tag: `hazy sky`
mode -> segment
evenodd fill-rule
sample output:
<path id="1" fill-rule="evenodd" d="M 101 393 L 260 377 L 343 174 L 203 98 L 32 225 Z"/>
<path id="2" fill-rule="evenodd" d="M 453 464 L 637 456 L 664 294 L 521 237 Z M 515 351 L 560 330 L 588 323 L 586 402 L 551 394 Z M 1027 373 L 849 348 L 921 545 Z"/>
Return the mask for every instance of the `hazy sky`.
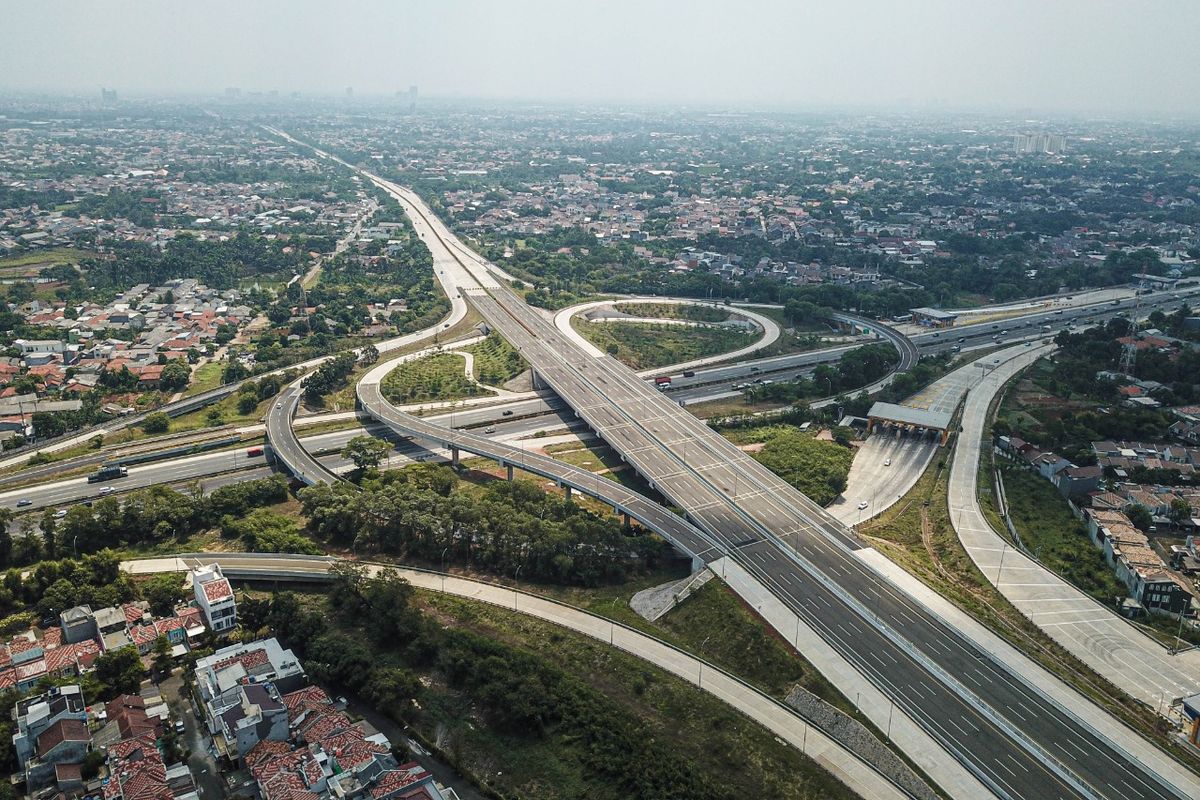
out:
<path id="1" fill-rule="evenodd" d="M 1200 27 L 1200 0 L 678 0 L 430 0 L 418 3 L 395 0 L 159 0 L 151 2 L 0 0 L 5 33 L 0 51 L 0 89 L 97 91 L 103 85 L 123 92 L 253 90 L 382 93 L 418 84 L 424 96 L 734 104 L 769 107 L 848 105 L 973 108 L 1193 116 L 1200 110 L 1200 62 L 1194 46 Z"/>

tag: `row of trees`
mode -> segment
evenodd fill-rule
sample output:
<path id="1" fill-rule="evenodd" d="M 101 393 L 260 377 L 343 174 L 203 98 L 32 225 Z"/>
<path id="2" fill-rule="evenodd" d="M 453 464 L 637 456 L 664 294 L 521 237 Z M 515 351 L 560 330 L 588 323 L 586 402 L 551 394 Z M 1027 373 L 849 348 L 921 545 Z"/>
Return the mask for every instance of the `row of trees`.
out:
<path id="1" fill-rule="evenodd" d="M 390 472 L 365 480 L 362 492 L 347 484 L 319 485 L 302 489 L 299 496 L 313 533 L 326 541 L 364 553 L 383 553 L 438 564 L 453 562 L 497 573 L 562 584 L 595 585 L 623 580 L 627 570 L 654 562 L 665 554 L 665 544 L 656 536 L 636 530 L 624 531 L 615 517 L 599 516 L 570 501 L 547 493 L 531 481 L 496 482 L 483 489 L 463 488 L 453 470 L 445 466 L 424 464 L 401 471 Z"/>
<path id="2" fill-rule="evenodd" d="M 109 496 L 98 499 L 90 506 L 79 504 L 72 506 L 64 517 L 57 519 L 52 509 L 46 509 L 37 525 L 40 536 L 34 534 L 25 517 L 23 535 L 13 536 L 8 529 L 12 510 L 0 511 L 0 567 L 20 566 L 66 554 L 93 553 L 112 546 L 150 544 L 188 535 L 213 526 L 226 516 L 241 517 L 252 509 L 287 500 L 287 481 L 279 475 L 222 486 L 207 496 L 197 489 L 182 492 L 160 485 L 135 491 L 122 498 Z"/>
<path id="3" fill-rule="evenodd" d="M 234 288 L 242 279 L 271 274 L 293 274 L 302 268 L 307 258 L 303 243 L 286 238 L 271 240 L 250 231 L 241 231 L 226 240 L 212 239 L 201 240 L 189 234 L 180 234 L 162 251 L 140 242 L 113 242 L 111 257 L 85 260 L 81 262 L 90 285 L 101 292 L 119 290 L 137 283 L 160 284 L 167 280 L 187 276 L 219 289 Z"/>
<path id="4" fill-rule="evenodd" d="M 895 365 L 897 356 L 894 348 L 885 344 L 872 344 L 846 352 L 835 365 L 823 364 L 816 366 L 810 377 L 800 377 L 792 381 L 782 381 L 766 385 L 760 384 L 752 386 L 747 392 L 747 397 L 754 402 L 772 401 L 792 403 L 805 398 L 832 396 L 861 388 L 885 376 Z"/>
<path id="5" fill-rule="evenodd" d="M 352 352 L 343 352 L 323 363 L 310 375 L 304 381 L 304 394 L 307 401 L 314 404 L 322 403 L 325 395 L 344 387 L 346 380 L 353 371 L 357 363 L 357 357 Z"/>

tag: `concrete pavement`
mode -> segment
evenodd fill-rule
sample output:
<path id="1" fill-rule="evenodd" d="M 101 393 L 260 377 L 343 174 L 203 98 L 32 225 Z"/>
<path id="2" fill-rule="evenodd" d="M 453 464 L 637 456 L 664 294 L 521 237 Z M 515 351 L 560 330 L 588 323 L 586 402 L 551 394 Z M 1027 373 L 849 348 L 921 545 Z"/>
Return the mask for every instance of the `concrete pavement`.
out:
<path id="1" fill-rule="evenodd" d="M 858 447 L 847 478 L 847 487 L 827 508 L 829 513 L 847 525 L 854 525 L 880 514 L 911 489 L 940 448 L 937 441 L 921 436 L 876 431 Z M 858 508 L 861 503 L 867 503 L 866 508 Z"/>
<path id="2" fill-rule="evenodd" d="M 733 312 L 751 319 L 761 327 L 764 335 L 751 345 L 729 353 L 694 360 L 671 366 L 671 370 L 685 370 L 727 361 L 740 360 L 778 341 L 781 332 L 777 323 L 769 317 L 745 308 L 728 308 L 722 304 L 697 300 L 670 298 L 632 296 L 612 300 L 594 301 L 575 305 L 556 312 L 554 318 L 555 327 L 581 349 L 599 358 L 605 354 L 575 330 L 571 323 L 573 317 L 588 310 L 614 304 L 680 304 L 706 306 Z"/>
<path id="3" fill-rule="evenodd" d="M 1081 661 L 1131 696 L 1155 707 L 1167 700 L 1200 692 L 1200 651 L 1192 650 L 1174 656 L 1110 610 L 1011 546 L 993 530 L 981 510 L 977 495 L 977 476 L 982 447 L 991 445 L 983 440 L 990 404 L 1005 382 L 1054 348 L 1048 345 L 1023 351 L 994 368 L 968 396 L 962 419 L 962 428 L 950 472 L 949 503 L 952 522 L 965 549 L 982 572 L 1015 607 Z"/>

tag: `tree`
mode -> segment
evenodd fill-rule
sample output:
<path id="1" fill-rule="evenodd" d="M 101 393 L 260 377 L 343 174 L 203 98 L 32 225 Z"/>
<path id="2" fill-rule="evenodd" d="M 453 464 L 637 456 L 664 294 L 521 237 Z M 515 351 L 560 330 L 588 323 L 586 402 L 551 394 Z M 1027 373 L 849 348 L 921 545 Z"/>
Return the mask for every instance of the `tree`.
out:
<path id="1" fill-rule="evenodd" d="M 175 608 L 185 597 L 182 579 L 175 573 L 164 573 L 153 576 L 142 585 L 142 595 L 149 602 L 152 613 L 158 616 L 168 616 L 172 614 Z"/>
<path id="2" fill-rule="evenodd" d="M 138 694 L 145 672 L 137 648 L 127 646 L 100 655 L 95 662 L 94 676 L 97 682 L 101 700 L 107 701 L 121 694 Z"/>
<path id="3" fill-rule="evenodd" d="M 1153 522 L 1152 516 L 1150 512 L 1145 506 L 1138 504 L 1134 504 L 1125 511 L 1126 515 L 1136 528 L 1144 532 L 1149 530 Z"/>
<path id="4" fill-rule="evenodd" d="M 363 694 L 377 707 L 386 711 L 395 710 L 415 697 L 420 688 L 420 682 L 412 672 L 398 667 L 376 667 L 372 671 Z"/>
<path id="5" fill-rule="evenodd" d="M 259 403 L 257 393 L 252 391 L 251 393 L 243 393 L 238 396 L 237 407 L 238 413 L 244 416 L 253 413 L 256 409 Z"/>
<path id="6" fill-rule="evenodd" d="M 169 416 L 163 412 L 153 412 L 144 419 L 141 426 L 144 432 L 151 434 L 160 434 L 165 433 L 169 430 L 170 422 Z"/>
<path id="7" fill-rule="evenodd" d="M 1169 518 L 1177 524 L 1189 519 L 1192 515 L 1190 503 L 1186 500 L 1179 498 L 1172 500 L 1168 514 Z"/>
<path id="8" fill-rule="evenodd" d="M 153 651 L 153 668 L 160 675 L 164 676 L 169 675 L 173 667 L 173 659 L 171 653 L 171 645 L 165 635 L 161 635 L 156 639 Z"/>
<path id="9" fill-rule="evenodd" d="M 361 435 L 353 438 L 347 443 L 341 452 L 341 457 L 351 459 L 360 472 L 376 468 L 381 461 L 392 448 L 389 443 L 368 435 Z"/>
<path id="10" fill-rule="evenodd" d="M 10 563 L 13 547 L 13 542 L 9 527 L 12 522 L 14 515 L 13 509 L 3 507 L 0 511 L 0 567 L 7 567 Z"/>
<path id="11" fill-rule="evenodd" d="M 46 508 L 39 523 L 39 527 L 43 535 L 45 546 L 45 550 L 47 557 L 54 558 L 57 552 L 56 539 L 57 520 L 55 516 L 55 511 L 51 508 Z"/>
<path id="12" fill-rule="evenodd" d="M 191 370 L 187 363 L 180 359 L 174 359 L 164 366 L 160 375 L 159 385 L 163 390 L 173 392 L 180 391 L 187 387 L 191 377 Z"/>
<path id="13" fill-rule="evenodd" d="M 358 361 L 364 365 L 371 365 L 377 362 L 380 354 L 377 348 L 373 345 L 366 345 L 360 352 Z"/>

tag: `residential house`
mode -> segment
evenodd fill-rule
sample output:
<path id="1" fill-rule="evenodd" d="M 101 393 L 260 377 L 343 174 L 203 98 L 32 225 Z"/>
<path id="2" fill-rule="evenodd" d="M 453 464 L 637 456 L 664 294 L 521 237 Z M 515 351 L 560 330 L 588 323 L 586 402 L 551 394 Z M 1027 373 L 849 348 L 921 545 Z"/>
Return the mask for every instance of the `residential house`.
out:
<path id="1" fill-rule="evenodd" d="M 190 572 L 196 602 L 202 613 L 206 624 L 213 632 L 223 632 L 236 626 L 236 602 L 232 588 L 228 580 L 224 577 L 218 564 L 214 563 L 207 566 L 198 568 Z"/>

